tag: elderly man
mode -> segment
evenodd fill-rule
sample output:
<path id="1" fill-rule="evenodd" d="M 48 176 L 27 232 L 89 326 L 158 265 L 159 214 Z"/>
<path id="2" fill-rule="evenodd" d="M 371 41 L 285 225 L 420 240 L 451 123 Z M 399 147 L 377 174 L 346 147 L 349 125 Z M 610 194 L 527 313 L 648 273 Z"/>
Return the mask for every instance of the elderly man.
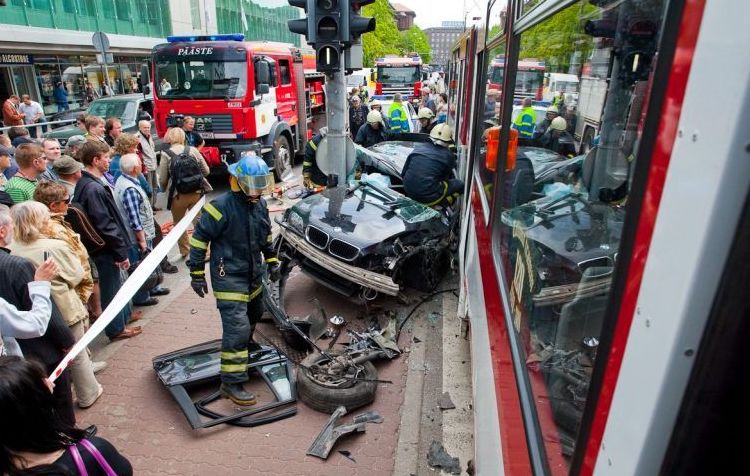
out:
<path id="1" fill-rule="evenodd" d="M 82 135 L 74 135 L 69 138 L 66 144 L 64 153 L 71 157 L 76 158 L 77 153 L 81 146 L 86 142 L 86 138 Z"/>
<path id="2" fill-rule="evenodd" d="M 16 204 L 32 199 L 34 191 L 37 185 L 37 179 L 46 169 L 46 158 L 43 154 L 42 148 L 35 144 L 22 144 L 16 150 L 15 158 L 19 168 L 18 172 L 7 182 L 5 190 L 11 197 Z"/>
<path id="3" fill-rule="evenodd" d="M 38 128 L 33 125 L 39 122 L 44 122 L 45 116 L 42 106 L 37 102 L 32 100 L 28 94 L 24 94 L 21 98 L 22 102 L 19 106 L 19 111 L 24 114 L 24 123 L 29 129 L 31 137 L 36 138 L 37 136 Z M 44 132 L 44 129 L 40 132 Z"/>
<path id="4" fill-rule="evenodd" d="M 3 122 L 6 127 L 15 126 L 23 126 L 25 115 L 19 111 L 20 99 L 17 95 L 11 95 L 3 104 L 2 110 L 3 116 Z"/>
<path id="5" fill-rule="evenodd" d="M 53 167 L 55 162 L 60 158 L 62 154 L 61 147 L 57 139 L 51 138 L 45 138 L 42 142 L 43 153 L 47 161 L 47 168 L 39 177 L 40 180 L 46 180 L 54 182 L 58 180 L 59 178 Z"/>
<path id="6" fill-rule="evenodd" d="M 64 155 L 54 162 L 54 170 L 58 177 L 57 183 L 63 185 L 71 196 L 73 196 L 76 185 L 81 178 L 82 174 L 83 165 L 71 157 L 66 155 Z"/>
<path id="7" fill-rule="evenodd" d="M 151 122 L 147 120 L 140 120 L 138 124 L 139 131 L 137 135 L 139 142 L 139 149 L 141 152 L 144 164 L 147 170 L 146 177 L 148 183 L 153 191 L 151 198 L 151 206 L 155 207 L 157 197 L 158 183 L 156 170 L 158 165 L 154 142 L 151 133 Z"/>
<path id="8" fill-rule="evenodd" d="M 134 263 L 140 261 L 142 254 L 153 248 L 153 242 L 156 233 L 153 212 L 148 196 L 139 183 L 141 172 L 140 158 L 135 154 L 124 154 L 120 160 L 120 167 L 122 171 L 116 182 L 114 192 L 117 207 L 124 222 L 128 225 L 127 229 L 132 245 L 129 250 L 129 260 Z M 165 295 L 169 293 L 169 289 L 157 286 L 150 290 L 141 288 L 133 298 L 133 304 L 137 306 L 156 305 L 159 301 L 155 296 Z"/>
<path id="9" fill-rule="evenodd" d="M 368 108 L 362 104 L 362 102 L 359 96 L 355 94 L 351 99 L 349 110 L 349 118 L 350 132 L 352 137 L 355 137 L 361 127 L 365 124 L 368 113 Z"/>

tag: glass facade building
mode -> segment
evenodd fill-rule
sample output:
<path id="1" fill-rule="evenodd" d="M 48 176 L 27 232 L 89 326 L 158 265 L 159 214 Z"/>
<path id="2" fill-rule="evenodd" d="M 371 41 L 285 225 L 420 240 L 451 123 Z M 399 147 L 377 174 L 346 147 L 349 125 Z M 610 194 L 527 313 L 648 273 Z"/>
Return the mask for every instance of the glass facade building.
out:
<path id="1" fill-rule="evenodd" d="M 9 0 L 2 10 L 1 23 L 6 24 L 92 32 L 99 31 L 115 34 L 163 38 L 171 34 L 171 27 L 168 0 Z"/>
<path id="2" fill-rule="evenodd" d="M 216 6 L 218 29 L 218 33 L 244 33 L 247 40 L 262 40 L 289 43 L 300 46 L 300 35 L 291 33 L 288 29 L 287 20 L 299 18 L 302 10 L 289 6 L 286 0 L 279 2 L 264 1 L 254 2 L 246 0 L 216 0 Z"/>

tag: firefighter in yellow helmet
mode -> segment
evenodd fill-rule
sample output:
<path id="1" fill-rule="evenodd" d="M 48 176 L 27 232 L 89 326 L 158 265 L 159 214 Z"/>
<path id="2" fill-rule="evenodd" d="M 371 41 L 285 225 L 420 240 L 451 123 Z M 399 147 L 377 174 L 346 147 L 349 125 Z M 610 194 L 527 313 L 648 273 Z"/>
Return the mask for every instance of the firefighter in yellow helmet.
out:
<path id="1" fill-rule="evenodd" d="M 420 125 L 420 133 L 430 134 L 433 129 L 437 124 L 435 120 L 435 116 L 432 110 L 426 107 L 424 107 L 419 109 L 417 117 L 419 121 Z"/>

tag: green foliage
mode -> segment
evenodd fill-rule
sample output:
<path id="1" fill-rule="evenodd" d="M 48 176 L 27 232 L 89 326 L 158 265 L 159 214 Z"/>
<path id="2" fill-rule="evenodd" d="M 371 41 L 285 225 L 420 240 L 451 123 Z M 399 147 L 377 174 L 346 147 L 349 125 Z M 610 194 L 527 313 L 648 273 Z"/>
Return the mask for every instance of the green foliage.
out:
<path id="1" fill-rule="evenodd" d="M 593 41 L 591 37 L 583 32 L 582 19 L 588 17 L 597 8 L 588 4 L 582 5 L 574 5 L 555 15 L 521 35 L 520 59 L 535 59 L 545 61 L 547 72 L 567 72 L 576 52 L 580 52 L 577 60 L 579 64 L 587 59 L 593 47 Z"/>
<path id="2" fill-rule="evenodd" d="M 402 32 L 401 33 L 398 47 L 400 55 L 406 55 L 415 52 L 420 55 L 424 64 L 429 63 L 431 58 L 431 49 L 427 36 L 418 26 L 414 25 L 407 30 Z"/>
<path id="3" fill-rule="evenodd" d="M 400 37 L 393 11 L 390 7 L 387 0 L 376 0 L 373 4 L 363 7 L 361 14 L 366 17 L 374 17 L 376 21 L 376 27 L 375 31 L 362 35 L 364 62 L 365 67 L 373 67 L 375 58 L 384 56 L 387 54 L 399 54 L 399 49 Z"/>

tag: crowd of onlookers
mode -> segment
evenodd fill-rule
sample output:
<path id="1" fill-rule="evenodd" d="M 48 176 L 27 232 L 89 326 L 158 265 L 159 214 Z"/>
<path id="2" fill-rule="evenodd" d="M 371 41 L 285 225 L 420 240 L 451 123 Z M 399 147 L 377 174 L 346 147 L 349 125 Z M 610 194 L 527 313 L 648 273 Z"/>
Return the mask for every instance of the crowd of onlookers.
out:
<path id="1" fill-rule="evenodd" d="M 15 474 L 18 469 L 52 462 L 68 467 L 73 461 L 65 447 L 87 436 L 75 427 L 74 403 L 85 409 L 94 404 L 104 391 L 95 374 L 106 367 L 106 362 L 93 362 L 88 351 L 81 352 L 48 390 L 43 379 L 53 371 L 65 355 L 107 307 L 132 271 L 162 238 L 162 228 L 155 218 L 157 193 L 166 192 L 175 223 L 210 189 L 207 181 L 195 192 L 180 193 L 170 184 L 177 158 L 189 157 L 197 162 L 204 177 L 210 171 L 200 151 L 202 140 L 190 130 L 194 120 L 186 117 L 182 128 L 170 128 L 164 136 L 163 153 L 157 150 L 150 120 L 140 120 L 137 133 L 124 133 L 120 119 L 81 114 L 76 120 L 81 133 L 70 137 L 63 148 L 54 138 L 34 139 L 24 124 L 15 125 L 0 136 L 0 382 L 0 411 L 5 416 L 37 412 L 15 425 L 7 419 L 0 428 L 0 474 Z M 143 331 L 137 323 L 144 313 L 134 307 L 153 305 L 170 290 L 160 286 L 160 275 L 179 271 L 165 258 L 149 280 L 106 326 L 104 333 L 112 341 L 136 337 Z M 128 474 L 129 464 L 105 440 L 89 438 L 95 449 L 81 447 L 84 462 L 91 455 L 85 451 L 99 451 Z M 30 422 L 39 424 L 37 437 L 19 438 L 10 429 L 27 428 Z M 180 253 L 185 258 L 189 252 L 187 235 L 179 238 Z M 33 395 L 34 402 L 21 400 L 23 394 Z"/>

